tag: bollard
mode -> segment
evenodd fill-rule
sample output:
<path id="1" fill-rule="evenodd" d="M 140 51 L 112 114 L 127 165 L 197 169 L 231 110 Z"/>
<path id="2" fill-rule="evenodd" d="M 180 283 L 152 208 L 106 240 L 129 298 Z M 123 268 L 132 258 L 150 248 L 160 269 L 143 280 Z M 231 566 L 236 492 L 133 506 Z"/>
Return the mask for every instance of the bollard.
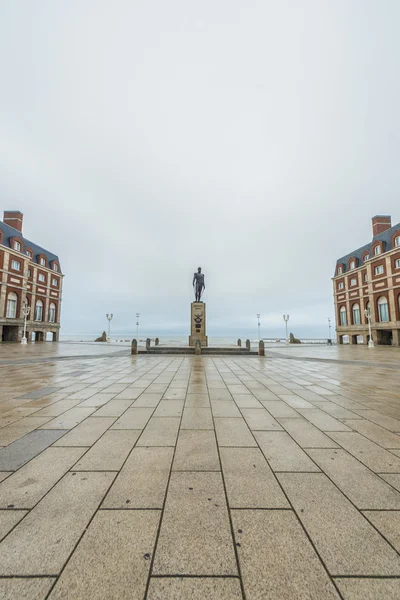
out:
<path id="1" fill-rule="evenodd" d="M 137 344 L 137 340 L 135 339 L 133 339 L 131 345 L 131 353 L 132 355 L 136 355 L 138 352 Z"/>
<path id="2" fill-rule="evenodd" d="M 237 342 L 237 346 L 239 347 L 243 346 L 242 345 L 241 339 L 238 339 Z"/>
<path id="3" fill-rule="evenodd" d="M 259 356 L 265 356 L 265 345 L 263 340 L 260 340 L 259 343 Z"/>
<path id="4" fill-rule="evenodd" d="M 251 344 L 249 339 L 247 339 L 246 342 L 246 347 L 248 351 L 249 349 L 249 352 L 251 348 Z"/>
<path id="5" fill-rule="evenodd" d="M 159 344 L 159 338 L 157 338 L 159 337 L 155 338 L 155 345 L 158 346 Z"/>
<path id="6" fill-rule="evenodd" d="M 148 338 L 146 340 L 146 350 L 148 351 L 150 348 L 151 344 L 151 340 L 152 339 Z"/>
<path id="7" fill-rule="evenodd" d="M 201 355 L 201 344 L 200 340 L 196 340 L 195 343 L 195 355 Z"/>

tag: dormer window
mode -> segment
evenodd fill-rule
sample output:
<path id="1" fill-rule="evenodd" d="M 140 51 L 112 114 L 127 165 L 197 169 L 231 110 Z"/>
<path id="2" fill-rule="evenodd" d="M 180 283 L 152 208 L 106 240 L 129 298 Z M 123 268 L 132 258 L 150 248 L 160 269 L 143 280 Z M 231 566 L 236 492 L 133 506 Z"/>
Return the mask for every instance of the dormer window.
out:
<path id="1" fill-rule="evenodd" d="M 59 268 L 58 270 L 58 266 L 57 263 L 54 263 L 53 268 L 54 271 L 57 272 L 58 272 Z"/>
<path id="2" fill-rule="evenodd" d="M 363 259 L 363 260 L 365 263 L 368 259 L 369 261 L 370 255 L 368 254 L 366 254 Z"/>
<path id="3" fill-rule="evenodd" d="M 350 260 L 350 264 L 349 266 L 350 270 L 353 270 L 355 267 L 355 262 L 353 259 L 351 262 Z"/>
<path id="4" fill-rule="evenodd" d="M 338 275 L 339 274 L 342 274 L 343 273 L 343 269 L 342 266 L 339 266 L 337 270 Z"/>
<path id="5" fill-rule="evenodd" d="M 21 243 L 19 241 L 15 241 L 13 245 L 14 250 L 18 251 L 19 253 L 21 250 Z"/>
<path id="6" fill-rule="evenodd" d="M 381 254 L 382 250 L 380 245 L 376 245 L 378 246 L 375 246 L 374 251 L 374 255 L 376 256 Z"/>
<path id="7" fill-rule="evenodd" d="M 25 252 L 28 257 L 31 258 L 32 258 L 32 254 L 31 251 L 27 250 L 25 251 L 27 252 Z"/>
<path id="8" fill-rule="evenodd" d="M 44 258 L 42 256 L 40 259 L 40 264 L 41 266 L 45 266 L 46 264 L 46 262 Z"/>
<path id="9" fill-rule="evenodd" d="M 400 235 L 399 235 L 395 237 L 394 242 L 394 246 L 396 247 L 400 247 Z"/>

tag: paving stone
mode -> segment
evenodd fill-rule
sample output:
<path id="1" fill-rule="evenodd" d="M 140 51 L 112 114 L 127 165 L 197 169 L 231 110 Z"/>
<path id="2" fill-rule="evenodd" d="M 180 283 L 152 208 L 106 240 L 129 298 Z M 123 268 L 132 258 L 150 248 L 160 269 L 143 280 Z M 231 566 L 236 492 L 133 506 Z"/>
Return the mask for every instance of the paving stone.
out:
<path id="1" fill-rule="evenodd" d="M 139 408 L 133 407 L 126 410 L 123 414 L 113 425 L 112 429 L 135 429 L 140 430 L 144 429 L 150 418 L 154 410 L 153 408 L 149 408 L 141 407 Z"/>
<path id="2" fill-rule="evenodd" d="M 228 389 L 210 389 L 209 392 L 210 399 L 211 401 L 216 400 L 231 400 L 233 399 Z"/>
<path id="3" fill-rule="evenodd" d="M 279 397 L 287 404 L 293 408 L 298 409 L 310 409 L 314 408 L 312 404 L 309 402 L 303 399 L 297 395 L 289 394 L 279 394 Z"/>
<path id="4" fill-rule="evenodd" d="M 161 400 L 156 409 L 154 413 L 154 417 L 179 417 L 182 415 L 184 404 L 184 400 Z"/>
<path id="5" fill-rule="evenodd" d="M 394 448 L 400 449 L 400 436 L 372 422 L 360 418 L 356 420 L 344 420 L 345 425 L 346 424 L 354 430 L 363 435 L 372 441 L 385 448 Z"/>
<path id="6" fill-rule="evenodd" d="M 18 399 L 39 399 L 52 393 L 61 391 L 59 387 L 45 387 L 29 392 L 17 398 Z"/>
<path id="7" fill-rule="evenodd" d="M 37 429 L 39 427 L 50 420 L 50 417 L 44 416 L 45 417 L 30 416 L 22 419 L 13 424 L 5 427 L 0 430 L 0 446 L 6 446 L 16 441 Z"/>
<path id="8" fill-rule="evenodd" d="M 182 418 L 181 429 L 213 429 L 213 425 L 212 414 L 210 408 L 187 408 L 185 407 Z"/>
<path id="9" fill-rule="evenodd" d="M 220 447 L 222 446 L 241 447 L 239 446 L 253 447 L 257 445 L 244 419 L 232 418 L 216 418 L 214 421 L 218 444 Z"/>
<path id="10" fill-rule="evenodd" d="M 184 577 L 180 577 L 166 578 L 158 577 L 156 578 L 151 578 L 147 600 L 177 600 L 177 598 L 195 600 L 242 600 L 242 595 L 239 578 L 212 578 L 198 577 L 194 578 Z"/>
<path id="11" fill-rule="evenodd" d="M 165 400 L 184 400 L 186 396 L 186 389 L 176 389 L 168 388 L 166 392 L 164 393 L 163 398 Z"/>
<path id="12" fill-rule="evenodd" d="M 245 594 L 247 599 L 284 600 L 302 599 L 313 600 L 329 600 L 340 599 L 319 559 L 302 528 L 292 511 L 232 510 L 232 517 L 234 532 Z"/>
<path id="13" fill-rule="evenodd" d="M 137 446 L 175 446 L 180 423 L 180 417 L 152 417 L 148 423 L 137 443 Z"/>
<path id="14" fill-rule="evenodd" d="M 80 403 L 78 407 L 100 407 L 104 405 L 108 402 L 112 400 L 116 395 L 115 393 L 106 393 L 100 392 L 102 393 L 97 393 L 93 395 L 86 400 Z"/>
<path id="15" fill-rule="evenodd" d="M 363 513 L 376 528 L 394 547 L 400 553 L 400 512 L 387 510 L 382 511 L 378 511 L 364 511 Z"/>
<path id="16" fill-rule="evenodd" d="M 40 427 L 43 429 L 71 429 L 80 423 L 95 411 L 95 407 L 87 407 L 81 408 L 78 406 L 68 410 L 54 419 L 49 421 Z"/>
<path id="17" fill-rule="evenodd" d="M 331 575 L 372 575 L 400 575 L 400 557 L 324 474 L 299 474 L 282 473 L 277 475 L 297 514 Z"/>
<path id="18" fill-rule="evenodd" d="M 220 452 L 223 474 L 230 508 L 290 508 L 289 504 L 282 491 L 276 479 L 261 452 L 258 448 L 221 448 Z"/>
<path id="19" fill-rule="evenodd" d="M 164 501 L 173 454 L 173 448 L 140 448 L 136 447 L 132 451 L 120 473 L 116 479 L 103 503 L 102 508 L 157 508 L 161 509 Z"/>
<path id="20" fill-rule="evenodd" d="M 301 418 L 301 415 L 289 406 L 284 402 L 280 400 L 274 401 L 263 401 L 261 402 L 271 415 L 276 418 L 286 418 L 284 417 L 293 418 Z"/>
<path id="21" fill-rule="evenodd" d="M 249 394 L 245 395 L 233 394 L 233 398 L 235 402 L 239 408 L 255 408 L 262 409 L 263 407 L 260 401 L 257 400 L 254 396 Z"/>
<path id="22" fill-rule="evenodd" d="M 188 393 L 186 397 L 185 403 L 185 407 L 190 407 L 199 408 L 210 407 L 210 401 L 207 393 Z"/>
<path id="23" fill-rule="evenodd" d="M 73 468 L 74 471 L 116 471 L 120 470 L 129 453 L 134 446 L 140 434 L 139 430 L 120 430 L 122 431 L 109 430 L 89 449 L 82 459 L 77 462 Z"/>
<path id="24" fill-rule="evenodd" d="M 1 600 L 43 600 L 45 599 L 55 580 L 55 578 L 43 577 L 41 578 L 4 578 L 0 579 L 0 596 Z"/>
<path id="25" fill-rule="evenodd" d="M 391 417 L 374 410 L 364 409 L 366 408 L 362 406 L 356 411 L 358 415 L 370 421 L 387 429 L 392 432 L 400 432 L 400 420 Z"/>
<path id="26" fill-rule="evenodd" d="M 13 473 L 11 472 L 13 471 L 6 471 L 4 472 L 0 472 L 0 482 L 4 480 Z"/>
<path id="27" fill-rule="evenodd" d="M 255 432 L 255 437 L 264 455 L 273 471 L 304 472 L 319 472 L 319 468 L 315 464 L 290 436 L 285 432 L 275 432 L 270 431 L 266 432 Z"/>
<path id="28" fill-rule="evenodd" d="M 319 449 L 313 450 L 311 449 L 306 451 L 322 470 L 359 509 L 400 509 L 400 494 L 394 490 L 355 458 L 342 449 Z"/>
<path id="29" fill-rule="evenodd" d="M 386 481 L 397 490 L 400 491 L 400 474 L 381 474 L 380 477 Z"/>
<path id="30" fill-rule="evenodd" d="M 156 407 L 159 403 L 162 397 L 163 393 L 148 393 L 146 392 L 133 402 L 132 406 L 136 408 L 141 407 Z"/>
<path id="31" fill-rule="evenodd" d="M 65 434 L 65 430 L 39 430 L 31 432 L 4 448 L 0 449 L 0 470 L 5 471 L 14 471 L 18 469 L 37 455 Z"/>
<path id="32" fill-rule="evenodd" d="M 276 420 L 267 412 L 265 408 L 257 409 L 250 408 L 250 409 L 243 408 L 241 411 L 243 416 L 246 421 L 248 426 L 252 431 L 261 430 L 282 430 L 282 428 Z"/>
<path id="33" fill-rule="evenodd" d="M 0 510 L 0 541 L 12 530 L 15 525 L 21 521 L 28 511 L 24 510 Z M 1 586 L 0 589 L 0 598 L 2 598 L 1 593 Z"/>
<path id="34" fill-rule="evenodd" d="M 214 417 L 236 417 L 243 418 L 239 410 L 236 405 L 233 401 L 222 400 L 220 401 L 212 401 L 211 407 L 212 411 Z"/>
<path id="35" fill-rule="evenodd" d="M 159 511 L 98 511 L 50 595 L 50 600 L 60 600 L 70 597 L 72 592 L 74 600 L 107 600 L 114 598 L 121 600 L 140 600 L 144 598 L 147 582 L 160 514 Z"/>
<path id="36" fill-rule="evenodd" d="M 92 446 L 106 430 L 110 428 L 115 421 L 114 417 L 89 417 L 81 423 L 57 442 L 53 445 L 58 446 Z"/>
<path id="37" fill-rule="evenodd" d="M 214 472 L 202 473 L 172 472 L 153 567 L 153 574 L 198 575 L 237 575 L 236 562 L 221 474 Z M 175 518 L 179 513 L 179 519 Z"/>
<path id="38" fill-rule="evenodd" d="M 69 473 L 60 481 L 4 540 L 0 545 L 0 575 L 55 575 L 59 573 L 97 508 L 115 476 L 111 473 Z"/>
<path id="39" fill-rule="evenodd" d="M 315 409 L 299 409 L 298 412 L 306 419 L 314 425 L 319 429 L 325 432 L 334 431 L 352 431 L 349 427 L 323 411 L 317 408 Z"/>
<path id="40" fill-rule="evenodd" d="M 131 400 L 131 401 L 135 400 L 140 397 L 146 388 L 145 387 L 137 388 L 133 388 L 129 387 L 116 395 L 113 395 L 113 399 L 116 400 Z"/>
<path id="41" fill-rule="evenodd" d="M 344 599 L 345 600 L 398 600 L 400 597 L 400 579 L 384 579 L 362 578 L 335 578 L 335 582 Z"/>
<path id="42" fill-rule="evenodd" d="M 126 409 L 130 407 L 132 403 L 130 400 L 111 400 L 97 410 L 93 414 L 92 412 L 92 417 L 118 417 L 122 415 L 126 410 Z"/>
<path id="43" fill-rule="evenodd" d="M 86 451 L 81 448 L 63 448 L 49 447 L 22 467 L 10 477 L 0 484 L 0 508 L 7 508 L 11 506 L 18 509 L 24 508 L 29 509 L 33 507 L 57 482 L 74 464 L 82 455 Z"/>
<path id="44" fill-rule="evenodd" d="M 338 419 L 361 419 L 358 415 L 343 407 L 337 405 L 332 402 L 328 402 L 324 401 L 325 402 L 313 402 L 314 406 L 326 412 L 334 417 Z"/>
<path id="45" fill-rule="evenodd" d="M 283 427 L 295 440 L 302 448 L 336 448 L 337 444 L 333 440 L 310 423 L 303 419 L 279 419 L 279 422 Z"/>
<path id="46" fill-rule="evenodd" d="M 376 473 L 400 473 L 400 458 L 395 456 L 387 450 L 383 448 L 356 432 L 338 432 L 328 434 L 341 446 Z"/>
<path id="47" fill-rule="evenodd" d="M 273 392 L 267 389 L 259 389 L 257 390 L 253 390 L 253 394 L 258 400 L 263 401 L 279 401 L 279 397 Z"/>
<path id="48" fill-rule="evenodd" d="M 43 417 L 48 416 L 50 421 L 50 417 L 55 417 L 60 415 L 79 404 L 79 400 L 64 399 L 51 404 L 43 408 L 36 413 L 35 416 Z"/>
<path id="49" fill-rule="evenodd" d="M 220 466 L 216 441 L 214 431 L 202 430 L 181 430 L 179 434 L 174 462 L 173 465 L 173 470 L 180 471 L 220 471 Z"/>

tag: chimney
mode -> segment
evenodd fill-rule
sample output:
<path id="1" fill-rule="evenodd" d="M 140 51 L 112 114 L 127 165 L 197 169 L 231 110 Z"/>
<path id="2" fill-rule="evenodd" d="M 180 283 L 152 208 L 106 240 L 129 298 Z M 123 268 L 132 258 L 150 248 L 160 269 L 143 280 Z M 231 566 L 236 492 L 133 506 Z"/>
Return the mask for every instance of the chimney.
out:
<path id="1" fill-rule="evenodd" d="M 16 229 L 20 232 L 22 233 L 23 218 L 23 214 L 19 211 L 4 211 L 4 217 L 3 219 L 4 223 Z"/>
<path id="2" fill-rule="evenodd" d="M 391 216 L 389 215 L 377 215 L 372 218 L 373 237 L 391 228 Z"/>

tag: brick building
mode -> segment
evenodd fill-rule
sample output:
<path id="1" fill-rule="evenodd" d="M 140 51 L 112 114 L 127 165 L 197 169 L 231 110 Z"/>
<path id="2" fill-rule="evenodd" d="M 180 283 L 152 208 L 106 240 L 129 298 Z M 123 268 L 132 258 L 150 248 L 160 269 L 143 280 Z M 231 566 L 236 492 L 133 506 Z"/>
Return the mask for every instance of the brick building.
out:
<path id="1" fill-rule="evenodd" d="M 333 279 L 335 315 L 337 326 L 337 343 L 343 343 L 343 336 L 349 336 L 350 344 L 367 343 L 369 339 L 368 324 L 364 311 L 369 310 L 371 317 L 372 337 L 375 344 L 400 346 L 400 223 L 392 227 L 390 216 L 379 215 L 372 218 L 373 237 L 371 242 L 339 259 L 337 263 Z"/>
<path id="2" fill-rule="evenodd" d="M 0 327 L 1 341 L 20 341 L 23 335 L 23 310 L 26 305 L 30 307 L 27 323 L 27 338 L 31 341 L 33 333 L 36 341 L 45 341 L 48 333 L 52 334 L 53 341 L 58 341 L 59 335 L 63 276 L 61 272 L 60 264 L 57 256 L 24 238 L 22 233 L 23 217 L 22 213 L 18 211 L 4 211 L 4 220 L 0 222 L 0 267 L 1 271 L 0 286 Z"/>

